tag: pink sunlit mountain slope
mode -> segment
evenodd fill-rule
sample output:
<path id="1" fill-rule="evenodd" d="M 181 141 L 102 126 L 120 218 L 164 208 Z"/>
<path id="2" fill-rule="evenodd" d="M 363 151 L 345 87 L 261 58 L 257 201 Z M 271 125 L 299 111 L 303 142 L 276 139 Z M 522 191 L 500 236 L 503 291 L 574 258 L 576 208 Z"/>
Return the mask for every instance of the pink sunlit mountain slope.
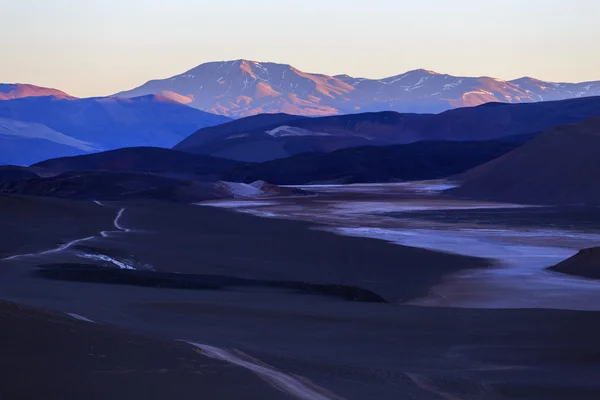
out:
<path id="1" fill-rule="evenodd" d="M 0 84 L 0 100 L 9 100 L 30 97 L 41 97 L 52 96 L 59 99 L 75 99 L 75 97 L 69 95 L 59 90 L 50 88 L 46 88 L 28 84 Z"/>
<path id="2" fill-rule="evenodd" d="M 135 89 L 119 93 L 120 97 L 133 97 L 150 94 L 161 94 L 172 99 L 204 111 L 234 117 L 241 117 L 264 113 L 282 113 L 311 116 L 317 116 L 388 110 L 403 112 L 436 113 L 457 107 L 474 106 L 490 102 L 518 103 L 557 100 L 600 95 L 600 82 L 576 83 L 551 83 L 528 78 L 506 81 L 488 77 L 457 77 L 425 70 L 415 70 L 384 79 L 355 78 L 347 75 L 330 76 L 303 72 L 289 65 L 245 60 L 205 63 L 184 73 L 167 79 L 153 80 Z"/>

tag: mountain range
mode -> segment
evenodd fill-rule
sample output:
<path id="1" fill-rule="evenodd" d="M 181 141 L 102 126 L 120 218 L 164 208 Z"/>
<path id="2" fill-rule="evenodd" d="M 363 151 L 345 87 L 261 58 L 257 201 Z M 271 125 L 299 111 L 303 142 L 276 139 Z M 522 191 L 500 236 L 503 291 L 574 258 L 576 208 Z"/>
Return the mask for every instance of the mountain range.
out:
<path id="1" fill-rule="evenodd" d="M 315 150 L 289 157 L 258 163 L 162 148 L 137 147 L 45 161 L 28 168 L 0 167 L 0 192 L 7 193 L 96 199 L 147 198 L 184 201 L 271 192 L 282 193 L 279 188 L 268 189 L 262 181 L 278 184 L 384 182 L 448 178 L 461 184 L 445 194 L 458 197 L 525 204 L 574 205 L 600 205 L 600 191 L 595 183 L 600 173 L 600 114 L 597 109 L 600 97 L 555 102 L 515 105 L 494 104 L 452 111 L 447 113 L 470 112 L 460 118 L 429 123 L 425 121 L 445 115 L 420 115 L 420 126 L 427 127 L 421 140 L 406 144 L 367 146 L 351 146 L 335 151 Z M 292 134 L 272 137 L 279 139 L 302 139 L 306 142 L 276 142 L 283 148 L 300 148 L 292 146 L 318 147 L 326 142 L 310 142 L 312 137 L 319 139 L 327 136 L 313 135 L 309 129 L 328 129 L 338 135 L 339 143 L 359 126 L 367 126 L 372 135 L 388 140 L 410 124 L 397 124 L 405 119 L 409 121 L 416 115 L 382 112 L 344 116 L 309 118 L 277 114 L 257 116 L 231 122 L 207 129 L 208 146 L 214 139 L 218 143 L 243 135 L 239 130 L 248 125 L 256 132 L 273 131 Z M 457 136 L 455 140 L 423 140 L 428 135 Z M 259 139 L 245 149 L 251 154 L 263 145 Z M 285 124 L 286 128 L 273 128 L 272 121 Z M 300 128 L 312 134 L 295 135 Z M 486 140 L 469 141 L 472 135 Z M 308 124 L 304 128 L 296 127 L 297 123 Z M 597 116 L 585 117 L 595 111 Z"/>
<path id="2" fill-rule="evenodd" d="M 169 169 L 186 153 L 210 157 L 203 161 L 187 159 L 195 179 L 199 176 L 245 181 L 267 178 L 279 183 L 324 181 L 351 182 L 413 179 L 420 174 L 406 174 L 397 158 L 416 169 L 419 160 L 410 161 L 410 147 L 393 147 L 418 142 L 428 142 L 411 148 L 434 164 L 424 166 L 423 177 L 457 173 L 502 154 L 557 125 L 577 123 L 600 114 L 600 82 L 574 84 L 550 83 L 528 78 L 506 81 L 485 77 L 477 78 L 455 77 L 424 70 L 417 70 L 379 80 L 305 73 L 289 65 L 239 60 L 207 63 L 169 79 L 151 81 L 137 89 L 102 98 L 77 98 L 59 90 L 24 84 L 0 84 L 0 164 L 29 165 L 45 160 L 138 146 L 172 148 L 180 152 L 167 155 L 165 172 L 178 179 L 191 172 L 185 169 Z M 465 162 L 444 160 L 444 151 L 466 154 Z M 451 144 L 457 141 L 474 142 L 468 155 L 468 146 Z M 20 170 L 4 170 L 4 176 L 19 176 Z M 240 162 L 222 169 L 223 159 Z M 141 162 L 118 158 L 115 162 Z M 204 168 L 212 162 L 217 163 L 215 168 Z M 475 144 L 483 141 L 493 141 L 488 145 Z M 150 171 L 155 166 L 150 159 Z M 283 163 L 278 160 L 293 158 Z"/>
<path id="3" fill-rule="evenodd" d="M 389 110 L 400 112 L 436 113 L 458 107 L 473 106 L 491 102 L 519 103 L 556 100 L 600 95 L 600 81 L 579 83 L 560 83 L 546 82 L 528 77 L 508 81 L 487 77 L 461 77 L 420 69 L 381 79 L 358 78 L 345 75 L 333 76 L 304 72 L 290 65 L 259 61 L 241 60 L 205 63 L 185 72 L 166 79 L 152 80 L 137 88 L 115 94 L 120 97 L 134 97 L 152 94 L 159 94 L 203 111 L 236 118 L 264 113 L 282 113 L 311 116 L 318 116 Z"/>

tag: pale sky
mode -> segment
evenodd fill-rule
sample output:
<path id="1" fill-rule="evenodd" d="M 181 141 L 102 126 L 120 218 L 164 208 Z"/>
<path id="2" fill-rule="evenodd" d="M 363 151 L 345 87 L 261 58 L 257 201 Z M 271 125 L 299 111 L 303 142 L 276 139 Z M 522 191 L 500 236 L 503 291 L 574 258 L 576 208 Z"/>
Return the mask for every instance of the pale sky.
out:
<path id="1" fill-rule="evenodd" d="M 101 96 L 136 87 L 151 79 L 164 78 L 181 73 L 203 62 L 239 59 L 288 63 L 304 71 L 380 78 L 419 68 L 457 75 L 472 76 L 484 75 L 507 79 L 529 76 L 551 81 L 577 81 L 600 80 L 600 0 L 264 0 L 0 0 L 0 82 L 29 83 L 57 88 L 77 96 Z"/>

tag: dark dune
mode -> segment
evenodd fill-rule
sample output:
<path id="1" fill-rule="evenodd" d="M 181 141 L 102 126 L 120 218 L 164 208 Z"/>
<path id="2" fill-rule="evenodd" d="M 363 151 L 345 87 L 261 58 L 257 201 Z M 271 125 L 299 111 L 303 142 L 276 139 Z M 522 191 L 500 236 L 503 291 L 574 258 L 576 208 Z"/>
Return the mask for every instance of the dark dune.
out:
<path id="1" fill-rule="evenodd" d="M 566 274 L 589 278 L 600 279 L 600 247 L 584 249 L 574 256 L 556 265 L 549 268 L 549 270 Z"/>
<path id="2" fill-rule="evenodd" d="M 218 290 L 230 287 L 256 287 L 281 289 L 297 291 L 301 293 L 331 296 L 340 298 L 347 301 L 386 303 L 383 298 L 370 291 L 356 287 L 331 284 L 324 284 L 318 285 L 305 282 L 279 281 L 244 279 L 224 276 L 170 273 L 150 271 L 129 270 L 101 267 L 84 264 L 51 264 L 41 266 L 37 274 L 49 279 L 64 280 L 149 287 L 196 290 Z"/>
<path id="3" fill-rule="evenodd" d="M 458 177 L 463 182 L 461 186 L 448 192 L 456 196 L 488 200 L 534 204 L 578 205 L 593 205 L 600 204 L 600 185 L 596 184 L 600 173 L 600 116 L 575 124 L 558 126 L 546 132 L 506 155 L 475 168 Z"/>

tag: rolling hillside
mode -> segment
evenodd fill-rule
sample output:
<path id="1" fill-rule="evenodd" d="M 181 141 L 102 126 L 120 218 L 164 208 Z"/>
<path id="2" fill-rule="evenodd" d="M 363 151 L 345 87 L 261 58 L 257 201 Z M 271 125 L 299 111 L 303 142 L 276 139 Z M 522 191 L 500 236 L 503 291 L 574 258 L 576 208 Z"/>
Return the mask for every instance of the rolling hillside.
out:
<path id="1" fill-rule="evenodd" d="M 54 97 L 28 97 L 0 102 L 0 164 L 10 164 L 27 165 L 51 158 L 76 155 L 128 146 L 148 146 L 171 147 L 200 128 L 229 121 L 228 118 L 207 113 L 188 107 L 159 96 L 146 96 L 132 99 L 112 98 L 73 99 L 61 99 Z"/>
<path id="2" fill-rule="evenodd" d="M 429 140 L 477 141 L 517 136 L 532 137 L 559 124 L 578 122 L 594 116 L 600 116 L 600 97 L 585 98 L 547 102 L 520 104 L 491 103 L 476 107 L 462 108 L 438 114 L 401 114 L 394 112 L 365 113 L 313 118 L 300 118 L 278 114 L 244 118 L 231 123 L 211 128 L 201 129 L 174 147 L 178 150 L 244 161 L 262 162 L 309 152 L 329 152 L 345 148 L 361 146 L 403 144 Z"/>
<path id="3" fill-rule="evenodd" d="M 600 174 L 600 116 L 578 123 L 559 126 L 551 129 L 506 155 L 475 168 L 458 177 L 464 183 L 459 187 L 449 191 L 453 195 L 471 198 L 529 204 L 592 205 L 600 204 L 600 186 L 597 181 Z"/>

